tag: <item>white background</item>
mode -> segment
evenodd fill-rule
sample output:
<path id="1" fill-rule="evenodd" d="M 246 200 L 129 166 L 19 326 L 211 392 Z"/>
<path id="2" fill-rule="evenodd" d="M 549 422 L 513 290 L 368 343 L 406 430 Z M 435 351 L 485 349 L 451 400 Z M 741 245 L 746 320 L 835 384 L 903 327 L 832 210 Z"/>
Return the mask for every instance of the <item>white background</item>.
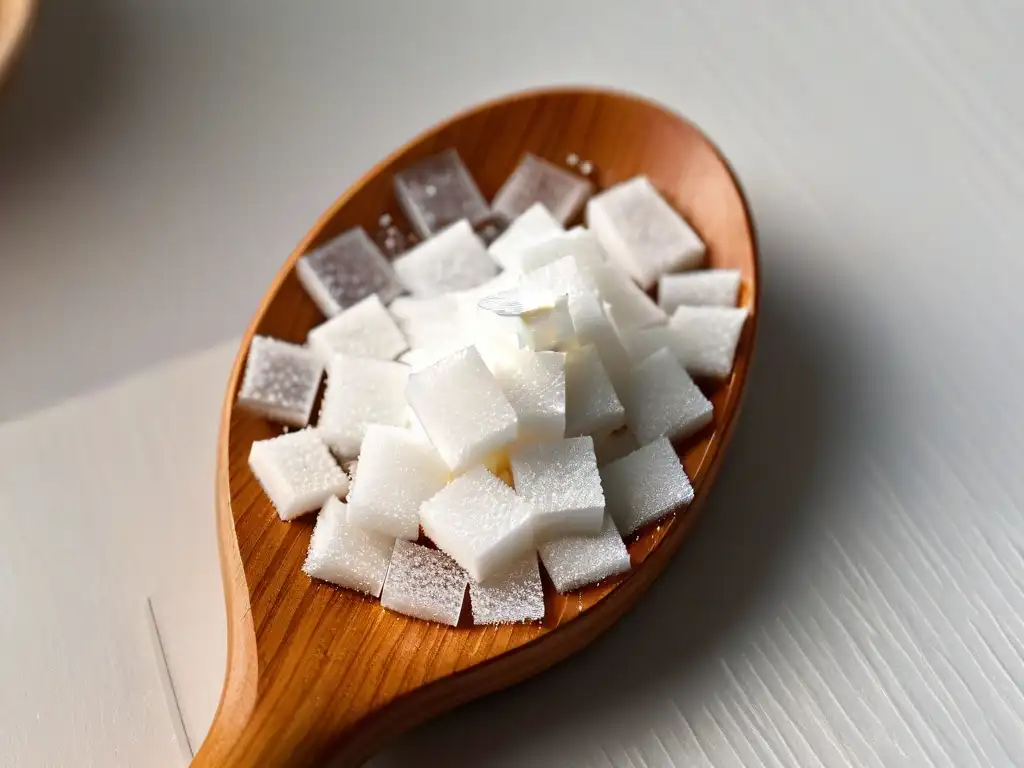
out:
<path id="1" fill-rule="evenodd" d="M 1010 0 L 772 0 L 648 0 L 644 2 L 325 2 L 46 0 L 23 67 L 0 96 L 0 419 L 0 577 L 0 753 L 13 765 L 180 765 L 181 758 L 146 624 L 145 597 L 153 598 L 190 737 L 198 741 L 215 705 L 224 654 L 211 508 L 216 416 L 233 345 L 278 266 L 322 210 L 356 177 L 396 145 L 457 109 L 507 91 L 550 83 L 595 83 L 627 88 L 668 103 L 699 123 L 728 154 L 750 194 L 763 245 L 764 288 L 761 349 L 736 442 L 697 533 L 640 605 L 592 649 L 543 676 L 417 730 L 379 758 L 376 766 L 404 766 L 428 756 L 442 765 L 745 766 L 1024 766 L 1024 537 L 1020 379 L 1024 306 L 1016 299 L 1024 267 L 1024 102 L 1019 97 L 1024 6 Z M 179 361 L 121 383 L 125 377 L 175 358 Z"/>

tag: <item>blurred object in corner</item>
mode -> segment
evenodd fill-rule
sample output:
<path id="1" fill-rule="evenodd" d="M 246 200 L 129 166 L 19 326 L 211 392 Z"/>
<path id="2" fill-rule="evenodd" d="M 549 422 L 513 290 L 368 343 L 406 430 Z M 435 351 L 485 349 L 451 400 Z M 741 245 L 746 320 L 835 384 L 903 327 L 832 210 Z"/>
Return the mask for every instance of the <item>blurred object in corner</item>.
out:
<path id="1" fill-rule="evenodd" d="M 36 0 L 0 0 L 0 86 L 2 86 L 8 75 L 23 46 L 31 28 L 36 8 Z"/>

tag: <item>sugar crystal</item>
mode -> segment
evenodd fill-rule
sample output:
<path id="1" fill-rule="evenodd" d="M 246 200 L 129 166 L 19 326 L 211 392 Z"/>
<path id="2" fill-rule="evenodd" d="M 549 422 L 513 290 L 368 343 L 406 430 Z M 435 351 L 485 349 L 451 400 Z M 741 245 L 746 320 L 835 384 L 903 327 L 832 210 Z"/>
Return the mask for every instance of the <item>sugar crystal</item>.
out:
<path id="1" fill-rule="evenodd" d="M 543 588 L 536 553 L 531 553 L 506 571 L 482 583 L 470 582 L 470 601 L 474 624 L 509 623 L 543 619 L 545 611 Z"/>
<path id="2" fill-rule="evenodd" d="M 308 423 L 324 366 L 318 356 L 306 348 L 268 337 L 256 335 L 251 341 L 244 374 L 237 401 L 239 406 L 270 419 L 290 426 L 301 427 Z"/>
<path id="3" fill-rule="evenodd" d="M 364 530 L 353 525 L 348 521 L 346 505 L 335 497 L 330 497 L 319 513 L 302 570 L 311 577 L 371 595 L 378 598 L 384 582 L 395 541 L 393 537 L 385 536 Z"/>
<path id="4" fill-rule="evenodd" d="M 382 607 L 413 617 L 454 626 L 458 624 L 464 601 L 468 579 L 466 573 L 444 553 L 401 539 L 395 542 L 387 575 L 380 598 Z"/>
<path id="5" fill-rule="evenodd" d="M 249 455 L 249 465 L 254 475 L 267 494 L 282 520 L 290 520 L 320 508 L 332 495 L 343 496 L 348 492 L 349 478 L 334 461 L 327 447 L 314 429 L 305 429 L 252 443 Z"/>
<path id="6" fill-rule="evenodd" d="M 396 174 L 394 178 L 396 197 L 417 234 L 422 238 L 426 238 L 460 219 L 467 219 L 472 226 L 483 222 L 491 215 L 490 209 L 456 150 L 450 149 L 426 158 Z"/>
<path id="7" fill-rule="evenodd" d="M 627 456 L 602 467 L 600 471 L 608 509 L 622 535 L 627 536 L 689 504 L 694 499 L 694 491 L 675 451 L 667 438 L 661 438 L 642 447 Z"/>
<path id="8" fill-rule="evenodd" d="M 494 211 L 512 220 L 535 203 L 543 203 L 562 224 L 570 220 L 580 209 L 593 190 L 593 185 L 588 181 L 532 154 L 526 154 L 515 170 L 495 196 L 493 202 Z"/>

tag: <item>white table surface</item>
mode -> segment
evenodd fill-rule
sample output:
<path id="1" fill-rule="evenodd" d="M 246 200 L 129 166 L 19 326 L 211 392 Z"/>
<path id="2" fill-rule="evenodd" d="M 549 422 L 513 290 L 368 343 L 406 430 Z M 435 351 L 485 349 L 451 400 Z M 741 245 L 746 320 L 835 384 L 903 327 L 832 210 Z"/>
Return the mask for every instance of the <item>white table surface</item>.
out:
<path id="1" fill-rule="evenodd" d="M 179 766 L 183 760 L 147 626 L 146 597 L 152 598 L 189 739 L 200 740 L 217 701 L 224 637 L 211 508 L 216 415 L 233 346 L 276 268 L 324 207 L 366 168 L 409 136 L 455 110 L 502 92 L 545 83 L 590 82 L 629 88 L 669 103 L 700 123 L 732 159 L 752 199 L 765 258 L 762 342 L 744 418 L 701 527 L 638 608 L 585 653 L 529 683 L 476 703 L 404 737 L 373 764 L 566 766 L 1024 766 L 1024 545 L 1021 396 L 1023 306 L 1016 297 L 1024 269 L 1024 102 L 1018 97 L 1024 5 L 1006 0 L 971 3 L 949 0 L 652 0 L 648 2 L 308 2 L 46 0 L 24 66 L 0 98 L 0 417 L 0 603 L 0 755 L 17 766 Z"/>

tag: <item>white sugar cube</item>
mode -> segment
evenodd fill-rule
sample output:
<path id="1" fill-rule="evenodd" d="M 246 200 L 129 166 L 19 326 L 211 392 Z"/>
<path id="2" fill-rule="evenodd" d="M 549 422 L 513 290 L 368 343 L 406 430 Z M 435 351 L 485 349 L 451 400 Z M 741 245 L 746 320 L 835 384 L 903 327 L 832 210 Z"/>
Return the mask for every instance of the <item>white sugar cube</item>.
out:
<path id="1" fill-rule="evenodd" d="M 519 496 L 501 480 L 482 466 L 477 466 L 459 477 L 420 507 L 421 524 L 427 536 L 466 570 L 475 581 L 482 581 L 505 569 L 534 549 L 532 522 L 533 506 Z"/>
<path id="2" fill-rule="evenodd" d="M 625 409 L 619 399 L 594 346 L 589 345 L 567 352 L 565 367 L 566 387 L 566 422 L 565 437 L 571 437 L 612 431 L 624 426 L 626 417 Z"/>
<path id="3" fill-rule="evenodd" d="M 458 342 L 458 349 L 469 344 L 471 335 L 463 319 L 459 297 L 453 293 L 428 298 L 398 297 L 388 309 L 411 349 L 445 346 Z"/>
<path id="4" fill-rule="evenodd" d="M 493 278 L 498 272 L 498 265 L 488 253 L 483 241 L 475 234 L 469 222 L 464 219 L 455 223 L 409 250 L 392 263 L 401 283 L 416 297 L 428 297 L 472 288 Z"/>
<path id="5" fill-rule="evenodd" d="M 322 507 L 330 496 L 344 496 L 348 491 L 349 479 L 333 459 L 328 449 L 315 430 L 305 429 L 273 438 L 254 442 L 250 448 L 249 465 L 254 475 L 266 493 L 282 520 L 290 520 Z"/>
<path id="6" fill-rule="evenodd" d="M 627 426 L 612 431 L 594 435 L 594 442 L 597 461 L 599 467 L 617 460 L 633 452 L 639 448 L 640 444 Z"/>
<path id="7" fill-rule="evenodd" d="M 307 345 L 317 352 L 325 363 L 335 354 L 344 354 L 352 356 L 392 360 L 409 348 L 406 339 L 377 295 L 373 294 L 312 329 L 307 336 Z"/>
<path id="8" fill-rule="evenodd" d="M 238 405 L 273 421 L 297 427 L 305 426 L 308 422 L 318 389 L 323 367 L 320 358 L 308 349 L 264 336 L 254 336 L 250 344 L 242 383 L 237 398 Z"/>
<path id="9" fill-rule="evenodd" d="M 580 209 L 593 190 L 593 184 L 584 178 L 531 154 L 526 154 L 513 173 L 495 195 L 492 206 L 494 212 L 509 219 L 513 219 L 535 202 L 543 203 L 562 224 L 570 220 Z"/>
<path id="10" fill-rule="evenodd" d="M 644 446 L 624 457 L 602 467 L 600 471 L 608 509 L 622 535 L 627 536 L 644 526 L 654 522 L 690 503 L 694 497 L 694 490 L 668 438 L 661 438 Z"/>
<path id="11" fill-rule="evenodd" d="M 606 514 L 599 535 L 575 535 L 549 541 L 540 545 L 539 552 L 541 560 L 558 593 L 569 592 L 629 570 L 631 566 L 629 554 L 611 517 Z"/>
<path id="12" fill-rule="evenodd" d="M 557 296 L 547 302 L 547 306 L 535 308 L 521 316 L 521 325 L 518 331 L 519 345 L 536 351 L 563 351 L 576 346 L 576 338 L 575 329 L 569 309 L 568 296 Z"/>
<path id="13" fill-rule="evenodd" d="M 520 271 L 519 254 L 528 246 L 564 232 L 561 225 L 541 202 L 532 205 L 514 220 L 508 227 L 489 247 L 489 253 L 506 270 Z"/>
<path id="14" fill-rule="evenodd" d="M 592 437 L 587 436 L 575 438 L 530 444 L 518 447 L 510 453 L 510 462 L 516 491 L 534 506 L 533 524 L 536 540 L 541 541 L 573 534 L 595 534 L 600 531 L 604 515 L 605 503 Z"/>
<path id="15" fill-rule="evenodd" d="M 688 350 L 683 337 L 676 328 L 657 326 L 659 327 L 627 330 L 620 333 L 620 338 L 632 361 L 637 364 L 646 359 L 656 352 L 662 349 L 667 349 L 685 366 Z"/>
<path id="16" fill-rule="evenodd" d="M 712 422 L 712 405 L 668 349 L 662 349 L 648 357 L 633 370 L 627 395 L 623 400 L 627 415 L 627 423 L 641 445 L 649 443 L 660 437 L 667 437 L 671 440 L 683 440 Z"/>
<path id="17" fill-rule="evenodd" d="M 448 469 L 429 443 L 419 440 L 405 428 L 372 424 L 367 426 L 359 457 L 359 476 L 349 492 L 348 505 L 348 518 L 350 522 L 362 528 L 400 539 L 417 540 L 419 533 L 419 506 L 447 485 Z"/>
<path id="18" fill-rule="evenodd" d="M 347 506 L 335 497 L 330 497 L 319 513 L 302 570 L 309 576 L 360 592 L 379 597 L 387 572 L 395 540 L 391 537 L 364 530 L 350 523 L 347 517 Z"/>
<path id="19" fill-rule="evenodd" d="M 654 286 L 663 273 L 698 267 L 703 260 L 706 250 L 703 241 L 684 219 L 663 199 L 647 178 L 640 176 L 617 185 L 590 199 L 587 205 L 587 223 L 604 247 L 610 259 L 625 271 L 645 290 Z"/>
<path id="20" fill-rule="evenodd" d="M 738 297 L 741 280 L 740 270 L 728 269 L 708 269 L 677 274 L 663 275 L 659 281 L 658 294 L 658 303 L 664 311 L 671 314 L 680 306 L 719 306 L 734 307 Z"/>
<path id="21" fill-rule="evenodd" d="M 699 307 L 680 306 L 675 311 L 670 321 L 670 327 L 681 335 L 683 354 L 680 360 L 688 372 L 695 376 L 726 378 L 732 370 L 736 350 L 748 312 L 745 308 L 713 307 L 709 306 Z"/>
<path id="22" fill-rule="evenodd" d="M 401 363 L 340 355 L 335 355 L 329 362 L 327 370 L 327 384 L 316 429 L 333 451 L 342 458 L 354 458 L 358 456 L 367 424 L 404 426 L 406 422 L 405 388 L 409 377 L 409 367 Z"/>
<path id="23" fill-rule="evenodd" d="M 545 611 L 543 588 L 536 554 L 532 553 L 504 572 L 493 577 L 484 583 L 469 582 L 470 602 L 474 623 L 478 625 L 519 622 L 543 619 Z"/>
<path id="24" fill-rule="evenodd" d="M 570 313 L 573 320 L 577 341 L 580 346 L 593 345 L 618 396 L 622 399 L 629 385 L 632 362 L 605 310 L 594 294 L 570 296 Z"/>
<path id="25" fill-rule="evenodd" d="M 466 219 L 473 225 L 479 224 L 491 217 L 490 209 L 456 150 L 450 149 L 425 158 L 414 165 L 395 174 L 394 179 L 396 198 L 406 214 L 413 228 L 421 238 L 426 238 L 458 220 Z"/>
<path id="26" fill-rule="evenodd" d="M 576 296 L 594 296 L 595 291 L 591 283 L 579 266 L 575 258 L 571 256 L 566 256 L 522 275 L 519 287 L 521 292 L 527 296 L 567 295 L 571 303 Z"/>
<path id="27" fill-rule="evenodd" d="M 567 257 L 573 257 L 581 269 L 595 268 L 606 264 L 605 251 L 593 233 L 583 227 L 575 227 L 567 232 L 552 235 L 545 239 L 534 243 L 522 249 L 518 259 L 518 268 L 525 273 L 531 272 Z"/>
<path id="28" fill-rule="evenodd" d="M 403 291 L 394 271 L 376 245 L 360 226 L 342 234 L 301 257 L 296 264 L 296 274 L 300 282 L 324 315 L 330 318 L 373 293 L 377 294 L 385 305 Z"/>
<path id="29" fill-rule="evenodd" d="M 516 438 L 517 426 L 516 413 L 500 386 L 475 347 L 467 347 L 429 367 L 410 374 L 406 391 L 406 398 L 439 454 L 453 472 L 460 472 L 511 442 Z"/>
<path id="30" fill-rule="evenodd" d="M 662 325 L 668 323 L 668 316 L 657 304 L 622 271 L 610 265 L 604 265 L 588 270 L 589 275 L 608 308 L 609 317 L 619 331 Z"/>
<path id="31" fill-rule="evenodd" d="M 382 607 L 413 617 L 454 626 L 458 624 L 464 601 L 468 579 L 466 573 L 444 553 L 401 539 L 395 542 L 389 568 L 380 599 Z"/>
<path id="32" fill-rule="evenodd" d="M 536 352 L 529 350 L 518 350 L 503 357 L 502 364 L 494 369 L 495 376 L 518 417 L 517 441 L 559 440 L 564 436 L 566 417 L 565 354 L 556 352 Z"/>
<path id="33" fill-rule="evenodd" d="M 575 346 L 575 331 L 569 309 L 568 296 L 543 290 L 528 290 L 513 288 L 480 299 L 472 323 L 477 329 L 477 341 L 484 337 L 511 339 L 513 348 L 527 348 L 536 351 L 561 351 Z"/>

